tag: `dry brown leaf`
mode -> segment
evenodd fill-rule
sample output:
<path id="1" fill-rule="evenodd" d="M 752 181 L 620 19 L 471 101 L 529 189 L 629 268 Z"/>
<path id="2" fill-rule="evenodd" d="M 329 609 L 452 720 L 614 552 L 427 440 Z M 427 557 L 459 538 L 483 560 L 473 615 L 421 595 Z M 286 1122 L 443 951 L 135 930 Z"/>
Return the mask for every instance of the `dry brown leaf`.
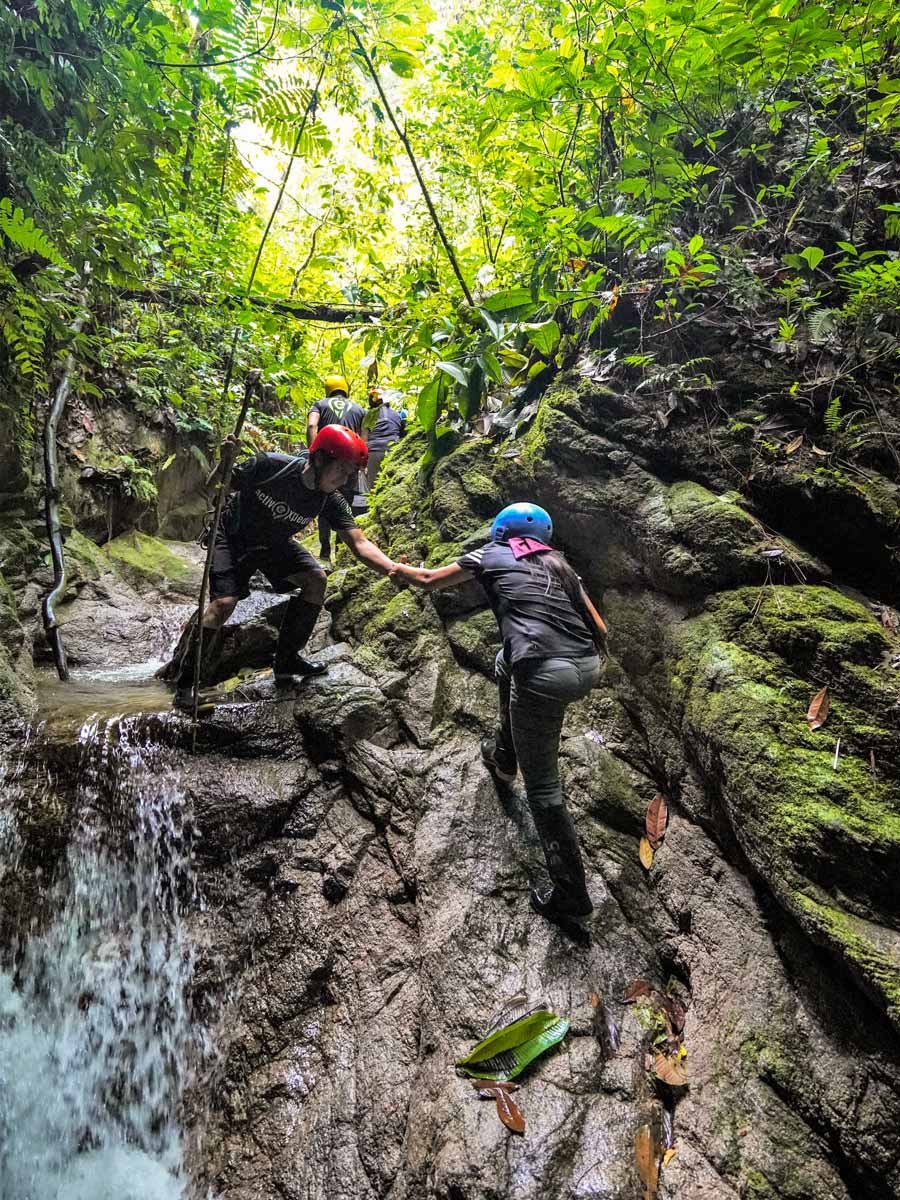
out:
<path id="1" fill-rule="evenodd" d="M 665 1167 L 677 1154 L 677 1146 L 670 1146 L 664 1153 L 662 1161 L 662 1166 Z"/>
<path id="2" fill-rule="evenodd" d="M 631 1003 L 642 997 L 651 995 L 652 989 L 650 984 L 643 980 L 638 979 L 629 984 L 625 991 L 624 1000 L 625 1003 Z"/>
<path id="3" fill-rule="evenodd" d="M 668 810 L 666 797 L 659 791 L 649 803 L 645 815 L 645 825 L 647 837 L 653 850 L 657 848 L 665 836 L 668 818 Z"/>
<path id="4" fill-rule="evenodd" d="M 658 1191 L 659 1175 L 659 1148 L 650 1126 L 642 1125 L 635 1133 L 635 1151 L 637 1168 L 645 1190 L 644 1200 L 655 1200 Z"/>
<path id="5" fill-rule="evenodd" d="M 804 435 L 801 433 L 784 446 L 785 454 L 791 454 L 795 452 L 803 445 Z"/>
<path id="6" fill-rule="evenodd" d="M 808 726 L 811 731 L 819 728 L 825 724 L 830 710 L 830 700 L 827 694 L 827 685 L 814 695 L 810 703 L 806 716 Z"/>
<path id="7" fill-rule="evenodd" d="M 511 1097 L 509 1092 L 515 1089 L 516 1085 L 496 1082 L 480 1081 L 473 1081 L 485 1085 L 478 1088 L 479 1098 L 494 1098 L 498 1115 L 503 1124 L 513 1132 L 523 1134 L 525 1130 L 525 1120 L 523 1114 Z"/>
<path id="8" fill-rule="evenodd" d="M 881 609 L 881 620 L 882 626 L 892 632 L 896 632 L 900 631 L 900 615 L 890 606 L 884 605 Z"/>
<path id="9" fill-rule="evenodd" d="M 665 1016 L 671 1027 L 672 1035 L 679 1035 L 683 1030 L 686 1017 L 686 1009 L 683 1003 L 677 998 L 666 996 L 661 999 L 661 1007 Z"/>
<path id="10" fill-rule="evenodd" d="M 812 448 L 812 452 L 816 455 L 822 457 L 827 457 L 830 452 L 813 445 Z"/>
<path id="11" fill-rule="evenodd" d="M 658 1079 L 672 1087 L 685 1087 L 688 1082 L 687 1071 L 683 1061 L 669 1058 L 662 1054 L 656 1054 L 653 1063 L 653 1073 Z"/>
<path id="12" fill-rule="evenodd" d="M 600 996 L 596 992 L 592 992 L 590 998 L 590 1002 L 592 1007 L 597 1008 L 600 1004 Z"/>
<path id="13" fill-rule="evenodd" d="M 639 855 L 642 866 L 648 871 L 652 866 L 654 855 L 653 848 L 650 842 L 645 836 L 640 839 L 639 851 Z"/>

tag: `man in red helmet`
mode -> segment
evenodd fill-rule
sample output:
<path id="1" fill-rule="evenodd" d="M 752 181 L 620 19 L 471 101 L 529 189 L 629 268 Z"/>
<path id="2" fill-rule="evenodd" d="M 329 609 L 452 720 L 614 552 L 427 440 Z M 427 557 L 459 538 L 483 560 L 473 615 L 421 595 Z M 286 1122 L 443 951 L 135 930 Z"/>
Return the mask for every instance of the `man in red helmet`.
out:
<path id="1" fill-rule="evenodd" d="M 295 456 L 278 453 L 260 453 L 233 468 L 231 495 L 215 543 L 210 584 L 210 602 L 203 617 L 203 628 L 214 629 L 224 624 L 241 598 L 248 596 L 251 576 L 260 569 L 276 591 L 290 595 L 275 651 L 274 670 L 276 687 L 291 686 L 297 676 L 324 672 L 325 664 L 307 659 L 301 653 L 312 632 L 324 601 L 326 576 L 316 559 L 298 544 L 294 536 L 322 514 L 355 556 L 381 573 L 388 574 L 396 565 L 359 530 L 340 490 L 359 469 L 365 469 L 368 453 L 365 442 L 356 434 L 340 425 L 323 427 L 308 449 Z M 179 667 L 175 706 L 189 706 L 193 703 L 194 641 Z"/>

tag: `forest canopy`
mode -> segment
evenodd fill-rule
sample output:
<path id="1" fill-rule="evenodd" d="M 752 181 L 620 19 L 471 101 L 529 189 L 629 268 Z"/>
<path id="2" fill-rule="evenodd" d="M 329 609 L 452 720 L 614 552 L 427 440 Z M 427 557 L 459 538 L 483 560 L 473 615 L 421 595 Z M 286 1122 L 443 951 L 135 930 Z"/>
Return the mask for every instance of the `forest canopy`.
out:
<path id="1" fill-rule="evenodd" d="M 13 0 L 0 5 L 0 363 L 24 441 L 61 361 L 73 354 L 75 391 L 100 403 L 113 394 L 149 411 L 164 406 L 183 429 L 221 433 L 234 411 L 222 394 L 230 345 L 236 346 L 235 397 L 242 371 L 261 369 L 265 395 L 253 417 L 261 438 L 283 446 L 300 439 L 306 408 L 335 367 L 348 373 L 358 395 L 374 377 L 405 394 L 436 455 L 445 433 L 480 422 L 516 431 L 540 389 L 587 345 L 608 347 L 611 324 L 632 329 L 628 365 L 653 381 L 689 323 L 717 316 L 770 325 L 770 352 L 796 364 L 798 389 L 808 348 L 829 347 L 873 372 L 895 369 L 898 343 L 900 199 L 894 169 L 900 124 L 899 10 L 888 0 L 859 3 L 740 2 L 457 0 L 435 9 L 405 0 L 350 5 L 338 0 L 211 0 L 194 4 L 163 0 Z M 681 380 L 705 386 L 701 364 Z"/>

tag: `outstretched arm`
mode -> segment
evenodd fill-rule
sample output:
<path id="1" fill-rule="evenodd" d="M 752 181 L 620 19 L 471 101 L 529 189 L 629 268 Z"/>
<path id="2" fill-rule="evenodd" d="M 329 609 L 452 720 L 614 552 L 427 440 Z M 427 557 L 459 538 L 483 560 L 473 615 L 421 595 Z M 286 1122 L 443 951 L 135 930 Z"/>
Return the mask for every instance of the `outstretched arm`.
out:
<path id="1" fill-rule="evenodd" d="M 398 565 L 385 555 L 373 542 L 368 539 L 357 526 L 341 531 L 336 530 L 337 535 L 350 549 L 356 558 L 384 574 L 393 575 L 395 569 Z"/>
<path id="2" fill-rule="evenodd" d="M 442 589 L 455 586 L 473 578 L 472 573 L 455 563 L 436 569 L 417 568 L 398 562 L 390 573 L 393 580 L 401 579 L 429 591 Z"/>

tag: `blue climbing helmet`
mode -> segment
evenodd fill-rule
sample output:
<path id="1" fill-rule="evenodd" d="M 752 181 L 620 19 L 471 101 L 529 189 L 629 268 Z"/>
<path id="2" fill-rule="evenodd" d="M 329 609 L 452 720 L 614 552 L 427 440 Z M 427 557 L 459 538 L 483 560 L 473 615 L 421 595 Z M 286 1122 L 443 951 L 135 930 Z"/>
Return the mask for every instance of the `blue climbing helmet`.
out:
<path id="1" fill-rule="evenodd" d="M 548 512 L 540 506 L 529 502 L 519 502 L 507 506 L 495 517 L 491 527 L 491 540 L 498 542 L 507 541 L 510 537 L 527 536 L 548 541 L 552 538 L 553 528 L 552 520 Z"/>

